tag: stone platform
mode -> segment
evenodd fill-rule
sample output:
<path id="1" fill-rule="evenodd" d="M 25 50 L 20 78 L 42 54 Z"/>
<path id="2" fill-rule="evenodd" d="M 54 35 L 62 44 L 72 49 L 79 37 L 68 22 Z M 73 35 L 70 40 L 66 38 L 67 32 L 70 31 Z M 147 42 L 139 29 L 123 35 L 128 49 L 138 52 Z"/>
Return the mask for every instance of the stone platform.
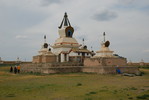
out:
<path id="1" fill-rule="evenodd" d="M 90 73 L 105 74 L 116 74 L 116 69 L 120 69 L 121 73 L 127 73 L 136 74 L 140 73 L 140 72 L 138 67 L 121 67 L 105 66 L 82 66 L 82 64 L 72 63 L 39 63 L 37 64 L 32 63 L 28 64 L 22 64 L 21 67 L 21 72 L 24 73 L 28 72 L 35 73 L 42 73 L 46 74 L 57 73 L 72 73 L 85 72 Z"/>
<path id="2" fill-rule="evenodd" d="M 36 63 L 33 63 L 29 64 L 22 64 L 21 67 L 21 72 L 25 73 L 24 72 L 40 73 L 48 74 L 53 73 L 71 73 L 78 72 L 82 72 L 82 67 L 84 67 L 80 65 L 82 64 L 70 63 L 60 63 L 62 64 L 56 63 L 42 63 L 34 64 Z"/>
<path id="3" fill-rule="evenodd" d="M 82 72 L 94 73 L 101 74 L 116 74 L 116 72 L 117 74 L 116 69 L 118 69 L 122 72 L 120 73 L 125 73 L 134 74 L 138 75 L 140 72 L 138 67 L 119 67 L 105 66 L 99 66 L 101 67 L 97 66 L 99 67 L 95 66 L 97 67 L 84 67 L 82 68 Z"/>

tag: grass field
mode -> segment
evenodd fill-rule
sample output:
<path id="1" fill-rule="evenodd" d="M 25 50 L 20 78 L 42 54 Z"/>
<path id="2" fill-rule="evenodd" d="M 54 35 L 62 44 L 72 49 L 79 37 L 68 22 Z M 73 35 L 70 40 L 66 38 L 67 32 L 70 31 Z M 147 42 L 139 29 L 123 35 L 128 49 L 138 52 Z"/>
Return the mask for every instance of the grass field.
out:
<path id="1" fill-rule="evenodd" d="M 149 100 L 149 69 L 141 69 L 145 74 L 142 76 L 138 76 L 132 77 L 117 75 L 103 75 L 95 74 L 77 73 L 57 74 L 48 75 L 22 74 L 17 74 L 9 73 L 9 67 L 0 67 L 0 100 Z"/>

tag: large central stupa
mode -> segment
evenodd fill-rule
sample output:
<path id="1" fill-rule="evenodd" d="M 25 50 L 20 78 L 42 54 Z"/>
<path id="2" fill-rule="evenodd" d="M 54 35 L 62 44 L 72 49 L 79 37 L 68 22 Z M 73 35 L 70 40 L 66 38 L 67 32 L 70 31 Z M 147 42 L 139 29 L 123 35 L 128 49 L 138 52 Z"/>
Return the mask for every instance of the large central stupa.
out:
<path id="1" fill-rule="evenodd" d="M 73 28 L 70 23 L 68 19 L 67 13 L 66 12 L 60 26 L 59 27 L 59 31 L 58 29 L 59 34 L 59 38 L 57 39 L 52 47 L 54 48 L 54 52 L 59 54 L 61 51 L 69 51 L 65 48 L 70 48 L 68 49 L 73 48 L 78 48 L 79 46 L 79 45 L 75 38 L 73 38 L 74 29 Z M 61 48 L 61 50 L 57 50 L 60 49 Z"/>
<path id="2" fill-rule="evenodd" d="M 84 58 L 89 56 L 89 57 L 91 56 L 91 52 L 85 48 L 81 49 L 83 48 L 78 48 L 80 47 L 81 47 L 81 46 L 73 36 L 74 30 L 74 29 L 71 25 L 69 21 L 67 13 L 66 14 L 65 12 L 64 17 L 59 27 L 58 26 L 59 30 L 58 28 L 59 36 L 58 40 L 57 38 L 56 40 L 53 46 L 52 45 L 53 51 L 53 52 L 56 56 L 57 54 L 57 61 L 60 62 L 64 62 L 73 61 L 82 62 Z"/>

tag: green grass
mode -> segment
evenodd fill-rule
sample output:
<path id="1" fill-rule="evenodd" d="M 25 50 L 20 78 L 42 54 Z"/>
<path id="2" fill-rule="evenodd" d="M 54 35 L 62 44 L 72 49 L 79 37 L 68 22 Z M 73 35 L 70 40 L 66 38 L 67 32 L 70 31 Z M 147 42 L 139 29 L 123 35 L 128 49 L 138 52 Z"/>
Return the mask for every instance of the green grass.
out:
<path id="1" fill-rule="evenodd" d="M 9 73 L 9 67 L 0 67 L 0 100 L 52 100 L 144 100 L 149 99 L 149 69 L 142 69 L 142 70 L 145 74 L 142 76 L 131 77 L 118 75 L 104 75 L 96 74 L 78 73 L 58 74 L 44 75 L 28 73 L 30 74 L 19 74 Z"/>

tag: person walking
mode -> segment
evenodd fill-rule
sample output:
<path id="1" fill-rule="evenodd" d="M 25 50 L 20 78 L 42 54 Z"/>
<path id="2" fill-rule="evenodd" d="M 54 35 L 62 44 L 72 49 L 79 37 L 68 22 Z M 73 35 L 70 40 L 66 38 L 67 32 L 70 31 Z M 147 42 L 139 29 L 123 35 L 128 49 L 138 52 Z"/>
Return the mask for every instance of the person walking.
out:
<path id="1" fill-rule="evenodd" d="M 20 66 L 18 64 L 17 69 L 18 73 L 20 73 Z"/>
<path id="2" fill-rule="evenodd" d="M 11 74 L 13 71 L 13 67 L 11 65 L 10 70 Z"/>
<path id="3" fill-rule="evenodd" d="M 16 75 L 17 71 L 17 68 L 15 66 L 14 68 L 14 72 Z"/>

